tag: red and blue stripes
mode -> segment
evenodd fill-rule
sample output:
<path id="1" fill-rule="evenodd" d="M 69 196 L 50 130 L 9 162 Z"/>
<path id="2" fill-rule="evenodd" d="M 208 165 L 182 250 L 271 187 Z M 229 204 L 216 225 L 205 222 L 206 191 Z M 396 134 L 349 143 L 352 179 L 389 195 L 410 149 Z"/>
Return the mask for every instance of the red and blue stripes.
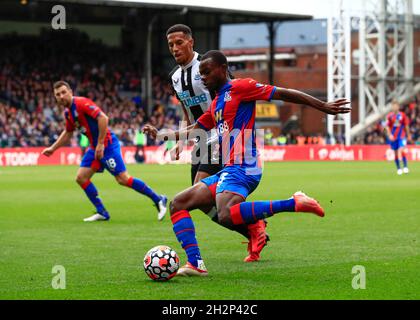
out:
<path id="1" fill-rule="evenodd" d="M 101 200 L 98 196 L 98 192 L 96 188 L 93 183 L 89 180 L 88 180 L 80 186 L 82 187 L 82 188 L 91 202 L 95 207 L 98 213 L 102 213 L 102 212 L 106 211 L 104 206 Z"/>
<path id="2" fill-rule="evenodd" d="M 256 143 L 255 128 L 255 116 L 256 112 L 255 107 L 256 103 L 255 100 L 249 101 L 242 101 L 242 97 L 234 83 L 230 81 L 218 92 L 214 111 L 216 126 L 219 136 L 219 144 L 221 147 L 221 151 L 223 162 L 226 166 L 233 165 L 239 165 L 249 167 L 256 167 L 258 164 L 258 155 Z"/>
<path id="3" fill-rule="evenodd" d="M 406 123 L 404 114 L 401 112 L 397 112 L 399 113 L 393 114 L 391 115 L 390 120 L 392 128 L 391 130 L 393 136 L 395 140 L 399 140 L 400 139 L 405 138 L 405 127 Z"/>
<path id="4" fill-rule="evenodd" d="M 255 223 L 259 220 L 270 217 L 277 213 L 284 212 L 295 212 L 295 199 L 289 199 L 287 200 L 270 201 L 252 202 L 243 202 L 235 205 L 231 207 L 230 211 L 231 215 L 231 219 L 234 225 L 251 224 Z"/>
<path id="5" fill-rule="evenodd" d="M 131 188 L 136 191 L 148 197 L 157 205 L 161 199 L 161 196 L 160 196 L 153 191 L 146 183 L 139 179 L 138 178 L 130 177 L 127 183 L 127 187 Z"/>
<path id="6" fill-rule="evenodd" d="M 185 251 L 187 255 L 189 261 L 193 266 L 198 267 L 198 260 L 202 260 L 200 252 L 196 238 L 195 228 L 190 214 L 187 210 L 183 210 L 171 215 L 171 219 L 173 226 L 173 230 L 178 240 Z"/>

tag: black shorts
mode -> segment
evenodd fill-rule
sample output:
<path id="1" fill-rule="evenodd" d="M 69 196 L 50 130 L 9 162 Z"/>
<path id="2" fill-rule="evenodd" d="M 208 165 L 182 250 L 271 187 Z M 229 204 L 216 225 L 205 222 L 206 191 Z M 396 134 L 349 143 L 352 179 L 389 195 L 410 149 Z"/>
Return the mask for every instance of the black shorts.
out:
<path id="1" fill-rule="evenodd" d="M 207 153 L 201 157 L 200 161 L 197 163 L 193 163 L 191 166 L 191 183 L 193 186 L 195 179 L 195 178 L 198 172 L 205 172 L 209 174 L 210 176 L 215 174 L 222 170 L 223 166 L 219 163 L 215 163 L 210 156 L 211 150 L 210 146 Z M 196 147 L 195 149 L 194 147 L 193 152 L 200 153 L 196 151 Z"/>

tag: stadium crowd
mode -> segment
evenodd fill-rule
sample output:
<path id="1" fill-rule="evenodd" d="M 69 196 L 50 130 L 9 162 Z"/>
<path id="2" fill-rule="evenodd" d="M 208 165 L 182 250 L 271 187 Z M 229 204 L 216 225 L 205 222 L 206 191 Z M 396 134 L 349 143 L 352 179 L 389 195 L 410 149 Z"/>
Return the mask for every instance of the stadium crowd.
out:
<path id="1" fill-rule="evenodd" d="M 55 103 L 52 91 L 52 83 L 60 79 L 69 82 L 76 95 L 85 96 L 96 102 L 110 118 L 110 125 L 124 145 L 132 145 L 137 131 L 147 121 L 160 128 L 178 123 L 177 100 L 173 98 L 171 89 L 167 81 L 158 76 L 154 76 L 153 81 L 154 108 L 152 115 L 147 115 L 141 97 L 141 72 L 138 62 L 118 49 L 106 47 L 102 43 L 91 41 L 85 34 L 75 31 L 69 31 L 66 37 L 45 31 L 38 37 L 28 37 L 12 35 L 0 37 L 0 46 L 6 50 L 0 51 L 0 147 L 46 146 L 55 141 L 64 128 L 63 112 Z M 77 136 L 73 143 L 77 145 Z M 147 143 L 153 144 L 154 140 Z M 68 46 L 70 40 L 72 45 Z"/>
<path id="2" fill-rule="evenodd" d="M 154 75 L 153 80 L 153 90 L 154 108 L 152 114 L 148 115 L 141 97 L 141 64 L 128 53 L 119 48 L 109 47 L 100 42 L 90 40 L 87 35 L 75 30 L 57 33 L 45 29 L 40 36 L 19 36 L 12 34 L 0 37 L 0 45 L 3 49 L 0 53 L 0 147 L 22 147 L 51 145 L 64 129 L 63 112 L 55 103 L 52 91 L 52 83 L 60 79 L 68 81 L 74 90 L 75 95 L 85 96 L 96 102 L 110 118 L 110 127 L 118 136 L 123 145 L 136 145 L 136 135 L 147 121 L 160 129 L 164 127 L 176 128 L 180 120 L 179 102 L 172 94 L 172 90 L 165 76 Z M 268 130 L 264 139 L 267 145 L 306 144 L 331 144 L 344 142 L 344 137 L 336 137 L 332 139 L 318 135 L 307 137 L 296 131 L 274 137 Z M 414 143 L 420 144 L 420 96 L 416 101 L 403 107 L 411 122 L 410 127 Z M 385 119 L 370 127 L 365 135 L 356 140 L 354 144 L 386 144 L 386 138 L 384 134 Z M 71 144 L 77 146 L 80 138 L 75 136 Z M 158 142 L 148 139 L 147 144 L 152 145 Z"/>
<path id="3" fill-rule="evenodd" d="M 345 144 L 345 139 L 344 135 L 331 137 L 329 136 L 324 136 L 320 134 L 316 135 L 306 136 L 302 133 L 299 126 L 288 132 L 275 135 L 272 133 L 270 129 L 266 129 L 264 139 L 266 145 L 282 146 L 283 145 L 317 145 L 340 144 Z M 351 143 L 357 145 L 380 145 L 388 143 L 385 130 L 387 123 L 386 119 L 382 119 L 368 128 L 364 135 L 357 138 Z M 408 116 L 410 122 L 409 126 L 413 144 L 420 145 L 420 93 L 412 102 L 401 106 L 401 110 Z"/>
<path id="4" fill-rule="evenodd" d="M 406 104 L 401 107 L 401 111 L 402 111 L 407 115 L 410 122 L 409 126 L 413 144 L 420 145 L 420 96 L 418 96 L 413 102 Z M 388 141 L 385 132 L 385 128 L 387 124 L 386 119 L 382 119 L 384 120 L 379 121 L 372 126 L 368 129 L 364 136 L 355 141 L 356 144 L 374 145 L 381 144 L 386 144 Z"/>

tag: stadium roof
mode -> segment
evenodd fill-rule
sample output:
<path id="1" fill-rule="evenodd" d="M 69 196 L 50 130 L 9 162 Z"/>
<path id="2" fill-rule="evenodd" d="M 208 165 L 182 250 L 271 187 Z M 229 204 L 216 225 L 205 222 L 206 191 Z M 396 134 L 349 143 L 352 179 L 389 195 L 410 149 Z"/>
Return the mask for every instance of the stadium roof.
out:
<path id="1" fill-rule="evenodd" d="M 167 49 L 167 40 L 165 34 L 168 27 L 176 23 L 183 23 L 188 25 L 192 28 L 195 40 L 194 49 L 200 53 L 219 48 L 220 42 L 220 29 L 223 24 L 252 23 L 266 22 L 271 30 L 275 23 L 283 21 L 312 19 L 312 15 L 305 15 L 287 12 L 280 12 L 268 6 L 271 10 L 261 11 L 262 3 L 268 4 L 268 0 L 255 0 L 251 8 L 245 1 L 210 0 L 206 6 L 202 1 L 182 0 L 157 0 L 153 1 L 117 0 L 29 0 L 23 1 L 11 0 L 1 0 L 0 20 L 7 20 L 30 23 L 37 22 L 50 23 L 53 17 L 51 11 L 54 5 L 63 5 L 66 13 L 66 23 L 69 29 L 75 26 L 84 24 L 101 26 L 106 25 L 120 26 L 121 47 L 133 53 L 143 64 L 143 74 L 145 74 L 146 99 L 151 96 L 152 74 L 157 71 L 172 70 L 175 61 Z M 269 81 L 272 82 L 274 59 L 270 59 L 269 66 Z M 148 99 L 147 102 L 149 111 L 153 110 L 152 99 Z M 274 52 L 273 47 L 270 52 Z"/>
<path id="2" fill-rule="evenodd" d="M 204 1 L 192 0 L 159 0 L 155 1 L 151 0 L 145 0 L 141 1 L 133 0 L 65 0 L 65 2 L 71 2 L 93 4 L 138 7 L 147 7 L 156 9 L 175 10 L 179 10 L 183 8 L 188 8 L 188 10 L 211 13 L 219 13 L 223 15 L 232 15 L 234 14 L 253 19 L 254 18 L 272 20 L 280 20 L 289 19 L 293 20 L 298 19 L 311 19 L 312 15 L 298 14 L 285 11 L 279 12 L 271 10 L 261 10 L 260 2 L 256 1 L 247 6 L 242 1 L 211 1 L 206 5 Z M 241 7 L 237 7 L 239 3 Z"/>
<path id="3" fill-rule="evenodd" d="M 255 6 L 246 9 L 242 6 L 238 8 L 233 7 L 232 2 L 223 1 L 229 5 L 217 7 L 210 1 L 208 6 L 204 5 L 202 1 L 174 0 L 170 1 L 164 0 L 158 1 L 110 0 L 26 0 L 26 6 L 19 1 L 15 0 L 3 0 L 1 6 L 0 15 L 0 19 L 5 20 L 36 21 L 47 21 L 51 19 L 51 10 L 52 6 L 59 4 L 63 5 L 72 14 L 68 14 L 68 19 L 77 19 L 77 23 L 101 23 L 118 24 L 123 22 L 126 15 L 130 13 L 130 9 L 136 9 L 138 14 L 149 17 L 155 13 L 165 13 L 172 14 L 181 12 L 185 7 L 189 15 L 196 13 L 212 15 L 217 18 L 219 24 L 230 23 L 265 22 L 269 21 L 290 20 L 301 20 L 311 19 L 312 15 L 306 15 L 286 12 L 262 11 L 258 7 L 258 2 L 255 2 Z M 83 10 L 80 10 L 80 6 L 83 6 Z"/>

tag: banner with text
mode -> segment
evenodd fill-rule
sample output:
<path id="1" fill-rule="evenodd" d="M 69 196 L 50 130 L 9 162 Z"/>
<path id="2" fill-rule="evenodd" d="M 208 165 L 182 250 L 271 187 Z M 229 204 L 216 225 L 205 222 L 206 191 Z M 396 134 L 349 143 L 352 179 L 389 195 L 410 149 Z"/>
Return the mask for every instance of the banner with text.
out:
<path id="1" fill-rule="evenodd" d="M 387 145 L 377 145 L 373 146 L 357 145 L 348 147 L 342 146 L 327 146 L 308 145 L 304 146 L 265 146 L 261 151 L 261 155 L 264 162 L 299 161 L 394 161 L 394 153 Z M 0 166 L 25 166 L 48 165 L 79 165 L 82 157 L 82 152 L 81 148 L 75 147 L 63 147 L 56 151 L 52 156 L 48 157 L 41 154 L 43 147 L 31 147 L 29 148 L 6 148 L 0 149 Z M 127 165 L 137 163 L 136 159 L 144 158 L 144 163 L 153 164 L 163 164 L 172 163 L 176 164 L 185 163 L 189 163 L 190 159 L 191 148 L 187 148 L 181 155 L 180 160 L 171 162 L 169 153 L 164 146 L 159 147 L 146 147 L 142 150 L 135 147 L 122 147 L 122 155 Z M 408 146 L 408 161 L 420 161 L 420 146 Z"/>

